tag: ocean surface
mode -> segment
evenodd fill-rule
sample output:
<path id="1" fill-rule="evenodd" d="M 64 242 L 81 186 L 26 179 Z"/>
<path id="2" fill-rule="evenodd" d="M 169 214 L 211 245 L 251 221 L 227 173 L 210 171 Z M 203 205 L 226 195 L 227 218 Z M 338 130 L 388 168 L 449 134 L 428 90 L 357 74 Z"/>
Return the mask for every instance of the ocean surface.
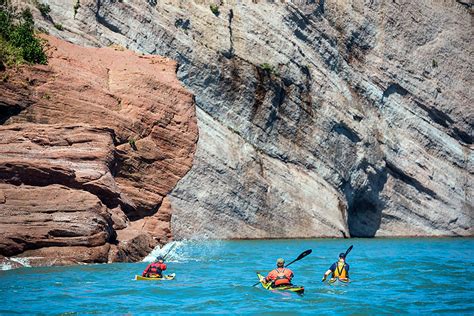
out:
<path id="1" fill-rule="evenodd" d="M 176 242 L 154 252 L 152 256 L 171 250 L 167 258 L 168 272 L 177 274 L 177 279 L 170 281 L 134 281 L 134 274 L 141 274 L 147 262 L 135 263 L 83 265 L 64 267 L 24 268 L 0 272 L 0 315 L 146 315 L 217 314 L 286 315 L 405 315 L 409 314 L 426 315 L 474 315 L 474 296 L 473 257 L 474 239 L 454 239 L 345 239 L 230 241 Z M 313 249 L 312 254 L 290 266 L 295 273 L 294 284 L 306 286 L 303 297 L 293 293 L 274 292 L 251 286 L 257 281 L 256 270 L 265 274 L 273 268 L 278 257 L 284 257 L 288 263 L 306 249 Z M 321 282 L 322 275 L 337 258 L 338 254 L 345 251 L 351 245 L 355 245 L 347 260 L 350 265 L 351 283 L 346 286 L 331 286 Z"/>

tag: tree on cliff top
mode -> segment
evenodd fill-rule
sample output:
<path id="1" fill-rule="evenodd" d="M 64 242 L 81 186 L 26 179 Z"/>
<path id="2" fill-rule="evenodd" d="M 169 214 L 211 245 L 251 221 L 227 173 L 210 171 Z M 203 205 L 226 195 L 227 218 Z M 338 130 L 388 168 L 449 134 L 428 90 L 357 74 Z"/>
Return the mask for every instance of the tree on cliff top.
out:
<path id="1" fill-rule="evenodd" d="M 41 40 L 35 36 L 34 29 L 34 24 L 33 17 L 29 9 L 24 9 L 19 15 L 15 10 L 6 0 L 0 0 L 0 60 L 2 64 L 11 65 L 25 63 L 25 62 L 32 63 L 47 64 L 47 58 Z"/>

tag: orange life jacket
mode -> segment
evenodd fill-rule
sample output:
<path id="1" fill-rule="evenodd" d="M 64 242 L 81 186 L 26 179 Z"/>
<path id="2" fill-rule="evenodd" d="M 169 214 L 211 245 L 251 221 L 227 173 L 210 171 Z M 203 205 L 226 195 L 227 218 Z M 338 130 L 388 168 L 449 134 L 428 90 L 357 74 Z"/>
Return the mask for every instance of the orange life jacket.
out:
<path id="1" fill-rule="evenodd" d="M 276 286 L 291 284 L 291 280 L 293 276 L 293 272 L 289 269 L 283 268 L 278 268 L 270 272 L 267 278 L 272 280 L 273 284 Z"/>

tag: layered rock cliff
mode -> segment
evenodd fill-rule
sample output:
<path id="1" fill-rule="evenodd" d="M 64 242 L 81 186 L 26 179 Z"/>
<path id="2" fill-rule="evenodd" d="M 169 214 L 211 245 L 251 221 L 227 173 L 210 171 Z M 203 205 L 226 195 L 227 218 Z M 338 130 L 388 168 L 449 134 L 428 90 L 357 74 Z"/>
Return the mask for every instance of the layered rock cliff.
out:
<path id="1" fill-rule="evenodd" d="M 170 201 L 173 208 L 172 231 L 178 237 L 236 238 L 346 236 L 451 236 L 472 235 L 473 206 L 472 195 L 473 175 L 472 129 L 474 124 L 472 102 L 472 7 L 456 1 L 294 1 L 290 3 L 254 1 L 145 1 L 81 0 L 79 8 L 58 0 L 48 0 L 52 18 L 42 20 L 41 25 L 55 35 L 81 45 L 104 46 L 119 44 L 136 51 L 167 56 L 179 61 L 178 77 L 196 96 L 200 140 L 192 169 L 171 193 Z M 63 24 L 64 30 L 58 31 L 50 21 Z M 209 3 L 218 5 L 212 11 Z"/>
<path id="2" fill-rule="evenodd" d="M 143 258 L 158 244 L 167 242 L 171 238 L 170 223 L 170 205 L 166 196 L 191 167 L 198 135 L 193 95 L 182 87 L 176 77 L 176 63 L 164 57 L 135 54 L 120 47 L 108 48 L 84 48 L 47 36 L 48 66 L 26 66 L 8 69 L 2 73 L 3 80 L 0 85 L 1 133 L 0 144 L 0 255 L 33 265 L 66 264 L 85 262 L 133 261 Z"/>

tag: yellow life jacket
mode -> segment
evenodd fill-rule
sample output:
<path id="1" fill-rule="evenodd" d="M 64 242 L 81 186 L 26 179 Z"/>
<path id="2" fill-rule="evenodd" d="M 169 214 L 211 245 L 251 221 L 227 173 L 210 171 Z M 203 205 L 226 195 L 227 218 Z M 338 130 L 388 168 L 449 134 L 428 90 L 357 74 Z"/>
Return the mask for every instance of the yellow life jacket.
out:
<path id="1" fill-rule="evenodd" d="M 337 278 L 345 279 L 347 278 L 346 265 L 344 262 L 339 262 L 341 261 L 337 262 L 335 271 L 333 273 L 332 277 L 334 278 L 338 277 Z"/>

